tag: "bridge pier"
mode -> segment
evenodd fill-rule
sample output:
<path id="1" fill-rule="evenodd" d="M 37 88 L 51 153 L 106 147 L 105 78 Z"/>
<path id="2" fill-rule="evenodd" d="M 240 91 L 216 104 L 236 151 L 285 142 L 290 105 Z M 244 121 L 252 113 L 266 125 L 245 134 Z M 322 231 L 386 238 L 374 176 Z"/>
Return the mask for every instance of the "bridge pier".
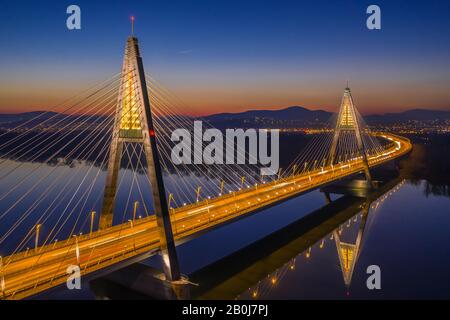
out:
<path id="1" fill-rule="evenodd" d="M 330 198 L 330 193 L 328 192 L 323 192 L 325 199 L 327 205 L 331 203 L 332 201 L 331 196 Z"/>
<path id="2" fill-rule="evenodd" d="M 336 194 L 354 196 L 364 198 L 368 196 L 368 195 L 379 187 L 380 183 L 379 181 L 354 179 L 355 180 L 346 180 L 338 181 L 334 183 L 324 187 L 319 190 L 324 194 L 328 205 L 331 199 L 329 194 L 332 193 Z"/>
<path id="3" fill-rule="evenodd" d="M 164 273 L 152 267 L 140 263 L 136 263 L 127 267 L 91 281 L 90 286 L 92 291 L 98 299 L 124 299 L 128 298 L 137 299 L 177 300 L 190 299 L 190 288 L 192 285 L 186 277 L 182 277 L 178 280 L 173 281 L 167 280 Z"/>

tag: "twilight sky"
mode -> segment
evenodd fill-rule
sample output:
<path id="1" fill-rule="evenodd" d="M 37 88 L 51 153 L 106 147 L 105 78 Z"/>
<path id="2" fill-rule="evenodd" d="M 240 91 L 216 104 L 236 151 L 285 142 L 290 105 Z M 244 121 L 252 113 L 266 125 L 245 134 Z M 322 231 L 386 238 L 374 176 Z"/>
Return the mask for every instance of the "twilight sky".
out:
<path id="1" fill-rule="evenodd" d="M 450 1 L 376 0 L 256 1 L 244 0 L 174 1 L 170 0 L 148 1 L 131 0 L 125 1 L 18 1 L 2 2 L 0 10 L 0 113 L 50 109 L 59 102 L 119 72 L 126 39 L 130 32 L 129 16 L 136 16 L 135 34 L 139 38 L 145 69 L 180 98 L 190 108 L 189 113 L 197 115 L 221 112 L 233 112 L 256 108 L 278 108 L 297 105 L 334 111 L 337 107 L 348 79 L 358 108 L 364 114 L 372 113 L 395 112 L 413 108 L 450 109 Z M 380 5 L 382 13 L 382 31 L 371 31 L 366 28 L 366 7 L 371 4 Z M 70 31 L 66 28 L 66 7 L 71 4 L 80 5 L 82 13 L 82 30 Z"/>

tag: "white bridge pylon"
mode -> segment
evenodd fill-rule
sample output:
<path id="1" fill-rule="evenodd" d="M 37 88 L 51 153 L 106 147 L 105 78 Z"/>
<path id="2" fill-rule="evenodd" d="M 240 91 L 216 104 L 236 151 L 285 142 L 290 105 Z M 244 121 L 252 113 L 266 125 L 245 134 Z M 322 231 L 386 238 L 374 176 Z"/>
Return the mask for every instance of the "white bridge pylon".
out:
<path id="1" fill-rule="evenodd" d="M 106 229 L 111 227 L 113 223 L 114 210 L 118 184 L 118 178 L 123 150 L 126 143 L 141 144 L 143 148 L 146 162 L 146 172 L 151 184 L 153 204 L 159 235 L 164 268 L 166 279 L 172 281 L 180 279 L 180 275 L 172 228 L 171 224 L 157 144 L 142 59 L 140 55 L 137 37 L 130 36 L 127 42 L 123 64 L 120 88 L 115 115 L 108 164 L 102 210 L 99 223 L 99 229 Z"/>
<path id="2" fill-rule="evenodd" d="M 364 174 L 370 186 L 373 187 L 371 175 L 369 170 L 369 166 L 367 154 L 367 149 L 365 145 L 363 137 L 365 128 L 361 118 L 357 113 L 357 111 L 353 101 L 350 88 L 347 86 L 344 91 L 340 107 L 338 114 L 329 156 L 330 164 L 334 164 L 336 160 L 336 156 L 338 152 L 338 147 L 341 143 L 343 145 L 349 142 L 342 141 L 348 136 L 354 136 L 350 139 L 356 140 L 357 153 L 356 156 L 361 156 L 364 166 Z"/>

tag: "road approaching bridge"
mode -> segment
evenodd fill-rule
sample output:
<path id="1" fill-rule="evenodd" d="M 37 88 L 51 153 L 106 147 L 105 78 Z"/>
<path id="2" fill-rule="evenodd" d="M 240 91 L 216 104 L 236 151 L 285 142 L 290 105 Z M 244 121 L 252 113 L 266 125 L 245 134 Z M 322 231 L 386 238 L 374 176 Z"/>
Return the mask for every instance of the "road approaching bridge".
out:
<path id="1" fill-rule="evenodd" d="M 82 276 L 90 274 L 126 261 L 143 259 L 160 251 L 160 238 L 155 216 L 149 216 L 101 230 L 37 248 L 33 251 L 22 252 L 3 258 L 3 265 L 1 269 L 2 283 L 2 299 L 19 299 L 28 297 L 66 282 L 67 278 L 67 266 L 72 265 L 79 265 Z M 361 156 L 339 164 L 332 164 L 313 171 L 304 172 L 264 184 L 256 185 L 242 190 L 171 210 L 170 218 L 175 240 L 179 243 L 207 231 L 212 228 L 280 202 L 358 173 L 365 171 L 365 165 Z M 369 167 L 374 167 L 404 155 L 412 149 L 412 145 L 408 139 L 389 133 L 377 133 L 376 135 L 391 141 L 383 153 L 367 157 Z"/>

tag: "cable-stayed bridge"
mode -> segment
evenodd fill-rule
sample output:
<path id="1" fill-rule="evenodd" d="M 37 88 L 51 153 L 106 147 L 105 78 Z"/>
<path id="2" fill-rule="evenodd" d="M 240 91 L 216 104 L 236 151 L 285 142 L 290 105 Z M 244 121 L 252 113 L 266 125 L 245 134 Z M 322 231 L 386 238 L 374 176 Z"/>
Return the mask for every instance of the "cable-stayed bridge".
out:
<path id="1" fill-rule="evenodd" d="M 1 298 L 21 299 L 67 282 L 67 266 L 79 266 L 82 275 L 93 274 L 138 261 L 157 253 L 162 255 L 165 279 L 175 286 L 186 283 L 180 273 L 175 246 L 218 226 L 293 197 L 361 173 L 365 175 L 367 188 L 375 188 L 369 169 L 397 158 L 409 152 L 412 146 L 408 139 L 386 132 L 371 132 L 357 111 L 349 88 L 345 89 L 339 111 L 322 133 L 314 136 L 302 152 L 288 167 L 271 177 L 261 177 L 253 165 L 173 165 L 170 160 L 170 135 L 173 129 L 192 127 L 193 118 L 182 115 L 186 110 L 175 97 L 151 77 L 145 74 L 136 37 L 130 37 L 127 42 L 122 71 L 111 79 L 58 106 L 59 113 L 41 113 L 0 134 L 2 157 L 0 161 L 0 196 L 2 228 L 0 242 L 2 256 L 0 260 Z M 236 145 L 234 151 L 246 159 L 252 158 L 242 146 Z"/>

